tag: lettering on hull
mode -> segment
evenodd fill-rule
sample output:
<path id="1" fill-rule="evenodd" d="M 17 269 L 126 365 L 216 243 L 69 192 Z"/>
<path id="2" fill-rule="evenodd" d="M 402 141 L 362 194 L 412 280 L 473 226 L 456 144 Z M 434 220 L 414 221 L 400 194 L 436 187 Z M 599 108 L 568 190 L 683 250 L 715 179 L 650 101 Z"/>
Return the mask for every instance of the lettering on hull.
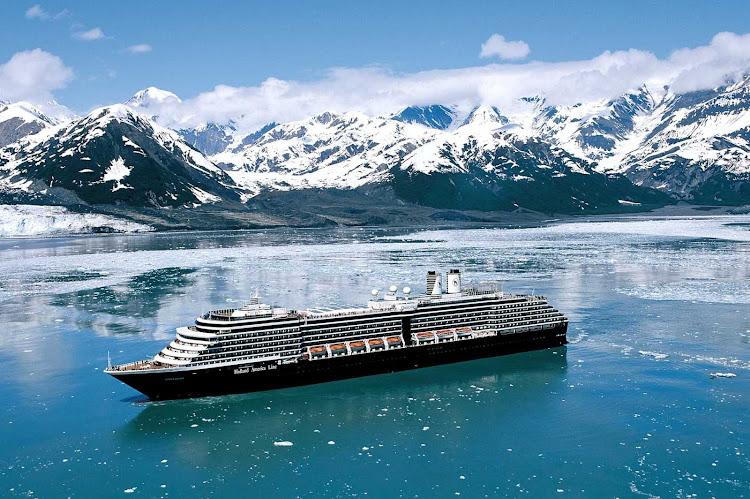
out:
<path id="1" fill-rule="evenodd" d="M 273 365 L 253 367 L 236 368 L 233 372 L 237 375 L 242 374 L 246 374 L 252 372 L 258 372 L 270 370 L 274 370 L 278 368 L 278 365 L 273 364 Z"/>

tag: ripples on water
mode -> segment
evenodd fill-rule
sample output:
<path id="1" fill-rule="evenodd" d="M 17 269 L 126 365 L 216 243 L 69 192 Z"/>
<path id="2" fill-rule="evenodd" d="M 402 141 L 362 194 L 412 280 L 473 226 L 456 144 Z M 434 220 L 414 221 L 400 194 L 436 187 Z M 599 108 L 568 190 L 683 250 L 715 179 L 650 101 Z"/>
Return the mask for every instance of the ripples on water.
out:
<path id="1" fill-rule="evenodd" d="M 622 220 L 557 224 L 543 228 L 443 230 L 371 229 L 295 230 L 137 235 L 38 240 L 0 240 L 0 308 L 7 332 L 0 336 L 0 394 L 3 398 L 0 462 L 0 496 L 131 494 L 184 496 L 235 495 L 409 496 L 586 495 L 594 497 L 638 495 L 739 497 L 750 489 L 747 422 L 750 387 L 750 217 L 696 219 Z M 116 363 L 152 355 L 173 337 L 174 327 L 191 323 L 203 310 L 237 305 L 257 291 L 270 302 L 292 308 L 333 303 L 362 303 L 372 287 L 405 286 L 421 289 L 425 270 L 459 267 L 471 280 L 502 279 L 505 291 L 544 293 L 571 319 L 569 347 L 409 372 L 271 392 L 153 404 L 101 373 L 108 351 Z M 710 378 L 716 372 L 735 372 L 736 378 Z"/>

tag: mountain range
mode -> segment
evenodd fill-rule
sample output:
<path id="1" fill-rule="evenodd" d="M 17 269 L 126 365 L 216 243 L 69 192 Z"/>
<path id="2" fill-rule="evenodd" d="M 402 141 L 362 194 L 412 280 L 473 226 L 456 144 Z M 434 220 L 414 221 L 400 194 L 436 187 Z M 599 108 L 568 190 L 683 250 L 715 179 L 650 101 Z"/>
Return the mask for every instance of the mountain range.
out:
<path id="1" fill-rule="evenodd" d="M 182 102 L 175 94 L 151 87 L 139 92 L 124 103 L 95 109 L 85 116 L 48 115 L 26 102 L 0 103 L 0 200 L 15 202 L 31 199 L 38 204 L 116 205 L 122 207 L 178 208 L 206 206 L 226 210 L 247 210 L 259 204 L 252 200 L 292 192 L 358 193 L 383 203 L 420 205 L 437 209 L 491 211 L 529 210 L 565 214 L 640 210 L 680 201 L 713 205 L 750 205 L 750 77 L 739 82 L 707 91 L 675 94 L 668 89 L 638 88 L 616 99 L 557 106 L 538 95 L 516 100 L 506 105 L 466 107 L 444 103 L 407 107 L 385 116 L 369 116 L 359 112 L 325 112 L 299 121 L 269 124 L 258 130 L 240 130 L 234 122 L 161 127 L 159 109 Z"/>

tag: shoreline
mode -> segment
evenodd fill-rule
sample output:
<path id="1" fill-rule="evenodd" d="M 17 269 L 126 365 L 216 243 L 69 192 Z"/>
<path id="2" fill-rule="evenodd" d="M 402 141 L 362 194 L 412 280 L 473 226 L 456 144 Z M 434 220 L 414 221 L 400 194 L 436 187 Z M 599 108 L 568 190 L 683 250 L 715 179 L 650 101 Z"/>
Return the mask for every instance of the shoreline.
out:
<path id="1" fill-rule="evenodd" d="M 524 210 L 513 212 L 479 212 L 438 210 L 419 206 L 384 207 L 387 209 L 398 209 L 407 216 L 395 219 L 389 223 L 369 223 L 363 219 L 361 224 L 349 219 L 347 223 L 338 223 L 322 214 L 317 215 L 323 220 L 292 220 L 287 223 L 263 213 L 226 210 L 138 210 L 109 206 L 91 206 L 65 207 L 42 205 L 0 205 L 0 207 L 15 206 L 20 211 L 33 207 L 37 212 L 49 207 L 53 213 L 38 215 L 60 223 L 61 211 L 78 221 L 80 230 L 51 229 L 46 232 L 5 234 L 0 230 L 0 240 L 64 238 L 87 236 L 162 234 L 174 234 L 194 232 L 239 232 L 263 230 L 306 230 L 356 228 L 383 229 L 456 229 L 483 228 L 523 228 L 536 227 L 559 223 L 582 222 L 601 222 L 633 219 L 696 218 L 750 214 L 750 207 L 692 205 L 685 202 L 644 211 L 574 215 L 568 214 L 546 214 Z M 79 222 L 88 218 L 98 222 L 87 227 Z M 121 230 L 117 227 L 132 227 L 136 230 Z M 3 221 L 0 215 L 0 229 Z"/>

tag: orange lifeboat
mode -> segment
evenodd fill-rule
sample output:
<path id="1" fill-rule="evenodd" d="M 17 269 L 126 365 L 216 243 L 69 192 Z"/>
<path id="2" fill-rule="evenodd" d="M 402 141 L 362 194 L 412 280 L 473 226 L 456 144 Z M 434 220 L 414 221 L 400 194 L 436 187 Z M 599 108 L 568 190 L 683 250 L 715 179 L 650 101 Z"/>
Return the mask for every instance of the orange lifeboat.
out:
<path id="1" fill-rule="evenodd" d="M 354 342 L 350 342 L 349 346 L 352 351 L 360 351 L 365 349 L 365 342 L 363 341 L 352 341 Z"/>
<path id="2" fill-rule="evenodd" d="M 332 354 L 341 354 L 346 352 L 346 348 L 347 348 L 345 344 L 335 344 L 330 346 L 330 351 L 331 349 Z"/>
<path id="3" fill-rule="evenodd" d="M 453 331 L 451 330 L 439 330 L 441 331 L 437 331 L 437 336 L 442 339 L 442 338 L 446 338 L 451 336 L 453 335 Z"/>
<path id="4" fill-rule="evenodd" d="M 455 330 L 458 337 L 463 337 L 471 335 L 472 329 L 471 327 L 460 327 L 462 328 L 458 328 Z"/>
<path id="5" fill-rule="evenodd" d="M 375 348 L 379 349 L 384 347 L 384 343 L 382 339 L 378 338 L 367 340 L 371 348 Z"/>
<path id="6" fill-rule="evenodd" d="M 401 338 L 397 336 L 398 337 L 391 337 L 387 338 L 388 345 L 391 346 L 399 346 L 403 343 L 402 342 Z"/>
<path id="7" fill-rule="evenodd" d="M 422 332 L 424 333 L 419 333 L 417 334 L 417 338 L 421 340 L 427 340 L 434 339 L 434 333 L 432 332 Z"/>
<path id="8" fill-rule="evenodd" d="M 323 346 L 318 346 L 314 347 L 311 347 L 310 350 L 312 356 L 314 357 L 318 357 L 323 356 L 327 354 L 326 348 Z"/>

